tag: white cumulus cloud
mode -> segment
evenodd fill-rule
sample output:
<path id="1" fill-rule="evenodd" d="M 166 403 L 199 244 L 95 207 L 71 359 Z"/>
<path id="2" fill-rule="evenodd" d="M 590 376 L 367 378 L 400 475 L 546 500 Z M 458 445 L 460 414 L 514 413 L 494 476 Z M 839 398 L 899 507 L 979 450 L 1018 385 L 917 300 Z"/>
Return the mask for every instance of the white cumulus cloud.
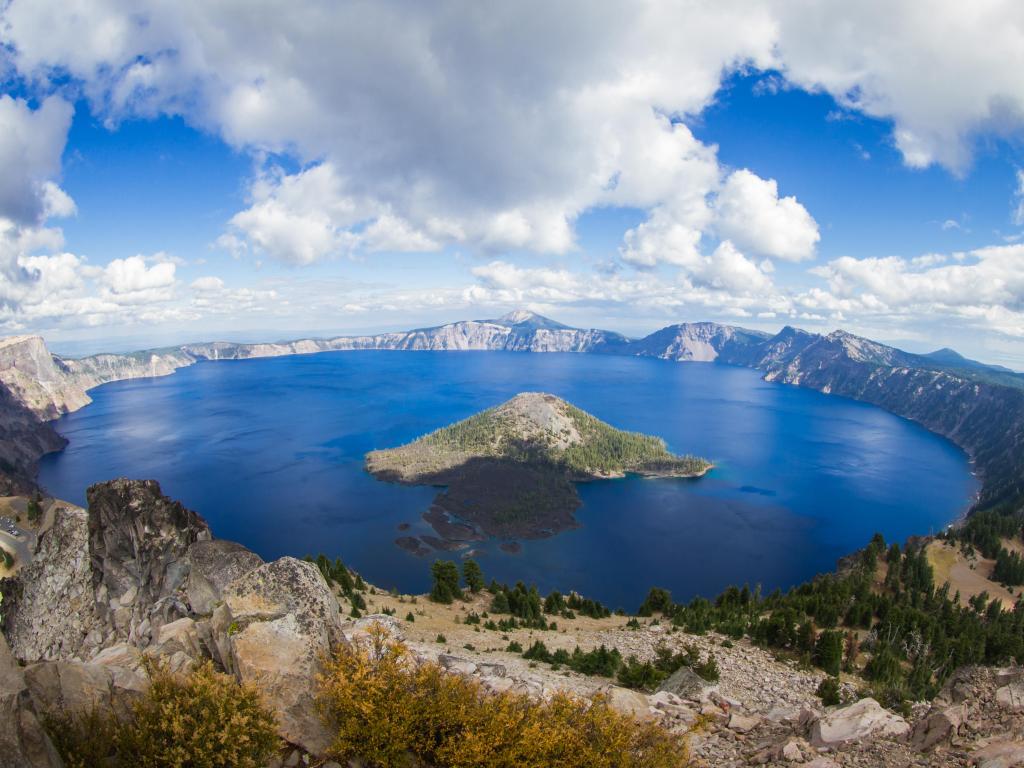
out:
<path id="1" fill-rule="evenodd" d="M 779 198 L 777 181 L 763 179 L 745 168 L 730 174 L 718 195 L 716 203 L 717 229 L 720 234 L 740 247 L 760 255 L 792 261 L 812 259 L 820 236 L 816 222 L 804 207 L 792 196 Z"/>

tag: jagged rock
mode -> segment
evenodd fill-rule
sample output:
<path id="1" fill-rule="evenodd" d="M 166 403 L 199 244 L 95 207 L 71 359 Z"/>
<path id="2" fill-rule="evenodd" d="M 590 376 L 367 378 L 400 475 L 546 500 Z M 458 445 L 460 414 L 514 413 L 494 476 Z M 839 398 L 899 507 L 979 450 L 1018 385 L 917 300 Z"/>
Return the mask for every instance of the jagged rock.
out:
<path id="1" fill-rule="evenodd" d="M 997 686 L 1002 686 L 1014 683 L 1024 683 L 1024 666 L 1011 666 L 1009 667 L 999 668 L 994 670 L 994 678 Z"/>
<path id="2" fill-rule="evenodd" d="M 494 663 L 481 663 L 477 665 L 478 667 L 478 672 L 481 676 L 501 678 L 506 677 L 507 671 L 505 665 Z"/>
<path id="3" fill-rule="evenodd" d="M 40 722 L 40 715 L 27 687 L 23 670 L 18 666 L 5 640 L 0 635 L 0 768 L 62 768 L 63 763 Z"/>
<path id="4" fill-rule="evenodd" d="M 1000 741 L 988 745 L 974 752 L 971 756 L 971 763 L 979 768 L 1019 768 L 1024 765 L 1024 741 Z"/>
<path id="5" fill-rule="evenodd" d="M 759 725 L 762 720 L 754 716 L 746 716 L 736 712 L 732 712 L 729 717 L 728 728 L 739 733 L 748 733 Z"/>
<path id="6" fill-rule="evenodd" d="M 901 717 L 883 708 L 873 698 L 865 698 L 848 706 L 837 709 L 822 716 L 811 725 L 811 743 L 816 747 L 839 747 L 872 736 L 900 737 L 906 735 L 910 729 L 908 723 Z"/>
<path id="7" fill-rule="evenodd" d="M 951 707 L 935 710 L 917 722 L 913 729 L 911 736 L 911 747 L 918 751 L 927 751 L 955 736 L 958 729 L 964 720 L 965 713 L 962 704 Z"/>
<path id="8" fill-rule="evenodd" d="M 322 660 L 344 643 L 337 601 L 323 577 L 313 564 L 286 557 L 261 566 L 230 583 L 223 591 L 223 604 L 213 611 L 212 626 L 220 662 L 241 681 L 255 684 L 278 716 L 281 736 L 315 754 L 324 752 L 332 739 L 319 718 L 314 697 L 314 677 L 323 671 Z"/>
<path id="9" fill-rule="evenodd" d="M 189 569 L 185 587 L 187 600 L 192 611 L 196 614 L 202 615 L 211 613 L 216 603 L 221 600 L 223 589 L 231 582 L 263 564 L 263 559 L 240 544 L 224 540 L 199 540 L 190 546 L 188 552 Z"/>
<path id="10" fill-rule="evenodd" d="M 788 762 L 803 762 L 803 751 L 801 747 L 802 740 L 790 739 L 782 746 L 781 757 Z"/>
<path id="11" fill-rule="evenodd" d="M 995 693 L 995 699 L 998 706 L 1011 712 L 1024 712 L 1024 682 L 1014 681 L 997 689 Z"/>
<path id="12" fill-rule="evenodd" d="M 187 615 L 188 610 L 178 593 L 186 578 L 188 569 L 186 554 L 193 542 L 210 539 L 209 527 L 200 516 L 162 494 L 158 482 L 121 479 L 93 485 L 87 492 L 89 507 L 89 547 L 100 610 L 108 607 L 107 615 L 119 637 L 124 637 L 134 644 L 144 646 L 154 637 L 159 626 Z"/>
<path id="13" fill-rule="evenodd" d="M 161 626 L 152 645 L 147 649 L 147 653 L 162 657 L 163 661 L 172 672 L 186 671 L 192 668 L 198 660 L 202 659 L 205 655 L 196 622 L 190 618 L 186 617 Z"/>
<path id="14" fill-rule="evenodd" d="M 684 699 L 695 701 L 702 701 L 716 686 L 703 679 L 687 666 L 680 668 L 675 672 L 659 686 L 658 691 L 666 691 L 674 694 Z"/>
<path id="15" fill-rule="evenodd" d="M 92 662 L 66 661 L 45 661 L 27 666 L 24 671 L 25 679 L 33 700 L 40 712 L 60 712 L 72 714 L 83 714 L 95 710 L 111 710 L 122 713 L 126 712 L 133 701 L 148 689 L 148 680 L 142 672 L 119 668 L 117 675 L 111 666 Z"/>
<path id="16" fill-rule="evenodd" d="M 14 656 L 23 660 L 70 658 L 82 654 L 89 637 L 95 643 L 101 642 L 112 630 L 97 612 L 93 574 L 90 563 L 88 514 L 82 508 L 61 504 L 56 507 L 51 526 L 39 532 L 32 562 L 23 566 L 14 578 L 3 580 L 4 630 Z"/>
<path id="17" fill-rule="evenodd" d="M 475 663 L 462 658 L 446 654 L 440 654 L 438 657 L 438 663 L 448 671 L 457 673 L 466 676 L 474 675 L 477 671 L 477 666 Z"/>
<path id="18" fill-rule="evenodd" d="M 605 688 L 603 692 L 607 699 L 609 706 L 620 713 L 632 716 L 638 719 L 645 719 L 651 717 L 651 707 L 647 696 L 637 691 L 612 685 Z"/>

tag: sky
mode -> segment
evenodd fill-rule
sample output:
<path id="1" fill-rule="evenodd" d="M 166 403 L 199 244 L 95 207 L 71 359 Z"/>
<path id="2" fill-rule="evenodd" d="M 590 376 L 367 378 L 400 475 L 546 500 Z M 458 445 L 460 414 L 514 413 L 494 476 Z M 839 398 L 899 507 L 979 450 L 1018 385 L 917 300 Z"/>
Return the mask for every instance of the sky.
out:
<path id="1" fill-rule="evenodd" d="M 0 334 L 41 333 L 58 352 L 117 350 L 208 339 L 267 340 L 305 335 L 390 330 L 500 315 L 523 306 L 572 324 L 642 335 L 673 322 L 710 320 L 773 331 L 790 324 L 822 333 L 841 328 L 919 352 L 949 345 L 977 359 L 1024 369 L 1024 77 L 1024 5 L 1014 0 L 950 0 L 606 2 L 602 0 L 503 3 L 304 0 L 135 0 L 0 0 Z"/>

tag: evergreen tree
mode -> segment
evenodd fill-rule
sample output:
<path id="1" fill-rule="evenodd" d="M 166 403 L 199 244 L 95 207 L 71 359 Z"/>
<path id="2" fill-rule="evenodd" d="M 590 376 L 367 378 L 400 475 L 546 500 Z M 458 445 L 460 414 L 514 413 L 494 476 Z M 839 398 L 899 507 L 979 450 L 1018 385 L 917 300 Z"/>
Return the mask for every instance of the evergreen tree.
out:
<path id="1" fill-rule="evenodd" d="M 42 513 L 42 509 L 38 499 L 33 497 L 28 500 L 27 509 L 27 515 L 29 523 L 36 523 L 40 518 Z"/>
<path id="2" fill-rule="evenodd" d="M 471 558 L 464 561 L 462 566 L 463 578 L 469 590 L 474 594 L 478 593 L 484 588 L 485 582 L 484 576 L 482 570 L 477 562 Z"/>
<path id="3" fill-rule="evenodd" d="M 505 590 L 499 589 L 495 594 L 491 603 L 490 610 L 492 613 L 505 614 L 511 613 L 511 610 Z"/>
<path id="4" fill-rule="evenodd" d="M 432 578 L 432 587 L 430 595 L 431 600 L 439 603 L 450 604 L 456 599 L 461 599 L 463 595 L 459 586 L 459 573 L 455 562 L 438 560 L 433 563 L 431 570 Z"/>
<path id="5" fill-rule="evenodd" d="M 828 630 L 821 633 L 818 637 L 815 648 L 815 661 L 825 672 L 834 677 L 840 674 L 843 657 L 843 636 L 839 631 Z"/>
<path id="6" fill-rule="evenodd" d="M 660 613 L 664 615 L 672 614 L 673 604 L 670 592 L 664 589 L 656 587 L 652 587 L 643 603 L 638 610 L 638 616 L 651 616 L 655 613 Z"/>

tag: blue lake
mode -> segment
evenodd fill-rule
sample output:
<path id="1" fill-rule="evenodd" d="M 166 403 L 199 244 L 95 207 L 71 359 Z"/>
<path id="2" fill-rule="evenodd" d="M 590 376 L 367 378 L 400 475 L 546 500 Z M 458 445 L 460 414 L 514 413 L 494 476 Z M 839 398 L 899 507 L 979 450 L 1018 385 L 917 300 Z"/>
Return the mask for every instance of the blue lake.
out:
<path id="1" fill-rule="evenodd" d="M 579 528 L 549 539 L 524 542 L 520 554 L 504 554 L 493 541 L 480 545 L 477 557 L 489 579 L 535 582 L 542 591 L 575 589 L 617 607 L 635 609 L 652 584 L 669 588 L 677 599 L 714 594 L 729 584 L 761 584 L 764 590 L 789 586 L 833 567 L 839 557 L 864 545 L 876 530 L 892 541 L 939 530 L 963 511 L 977 487 L 964 454 L 949 442 L 877 408 L 799 388 L 763 382 L 756 371 L 722 365 L 673 363 L 654 359 L 573 354 L 385 352 L 364 351 L 197 364 L 168 377 L 109 384 L 92 391 L 93 404 L 55 423 L 71 444 L 40 462 L 40 482 L 55 496 L 83 504 L 87 485 L 118 476 L 158 479 L 166 493 L 204 515 L 217 537 L 240 541 L 266 558 L 321 552 L 339 556 L 375 584 L 411 592 L 428 588 L 430 560 L 410 555 L 394 545 L 400 523 L 412 523 L 410 534 L 430 532 L 421 518 L 437 489 L 382 484 L 363 472 L 363 456 L 368 450 L 395 446 L 528 390 L 552 392 L 619 428 L 661 435 L 673 451 L 711 457 L 717 468 L 700 481 L 631 478 L 580 485 Z"/>

